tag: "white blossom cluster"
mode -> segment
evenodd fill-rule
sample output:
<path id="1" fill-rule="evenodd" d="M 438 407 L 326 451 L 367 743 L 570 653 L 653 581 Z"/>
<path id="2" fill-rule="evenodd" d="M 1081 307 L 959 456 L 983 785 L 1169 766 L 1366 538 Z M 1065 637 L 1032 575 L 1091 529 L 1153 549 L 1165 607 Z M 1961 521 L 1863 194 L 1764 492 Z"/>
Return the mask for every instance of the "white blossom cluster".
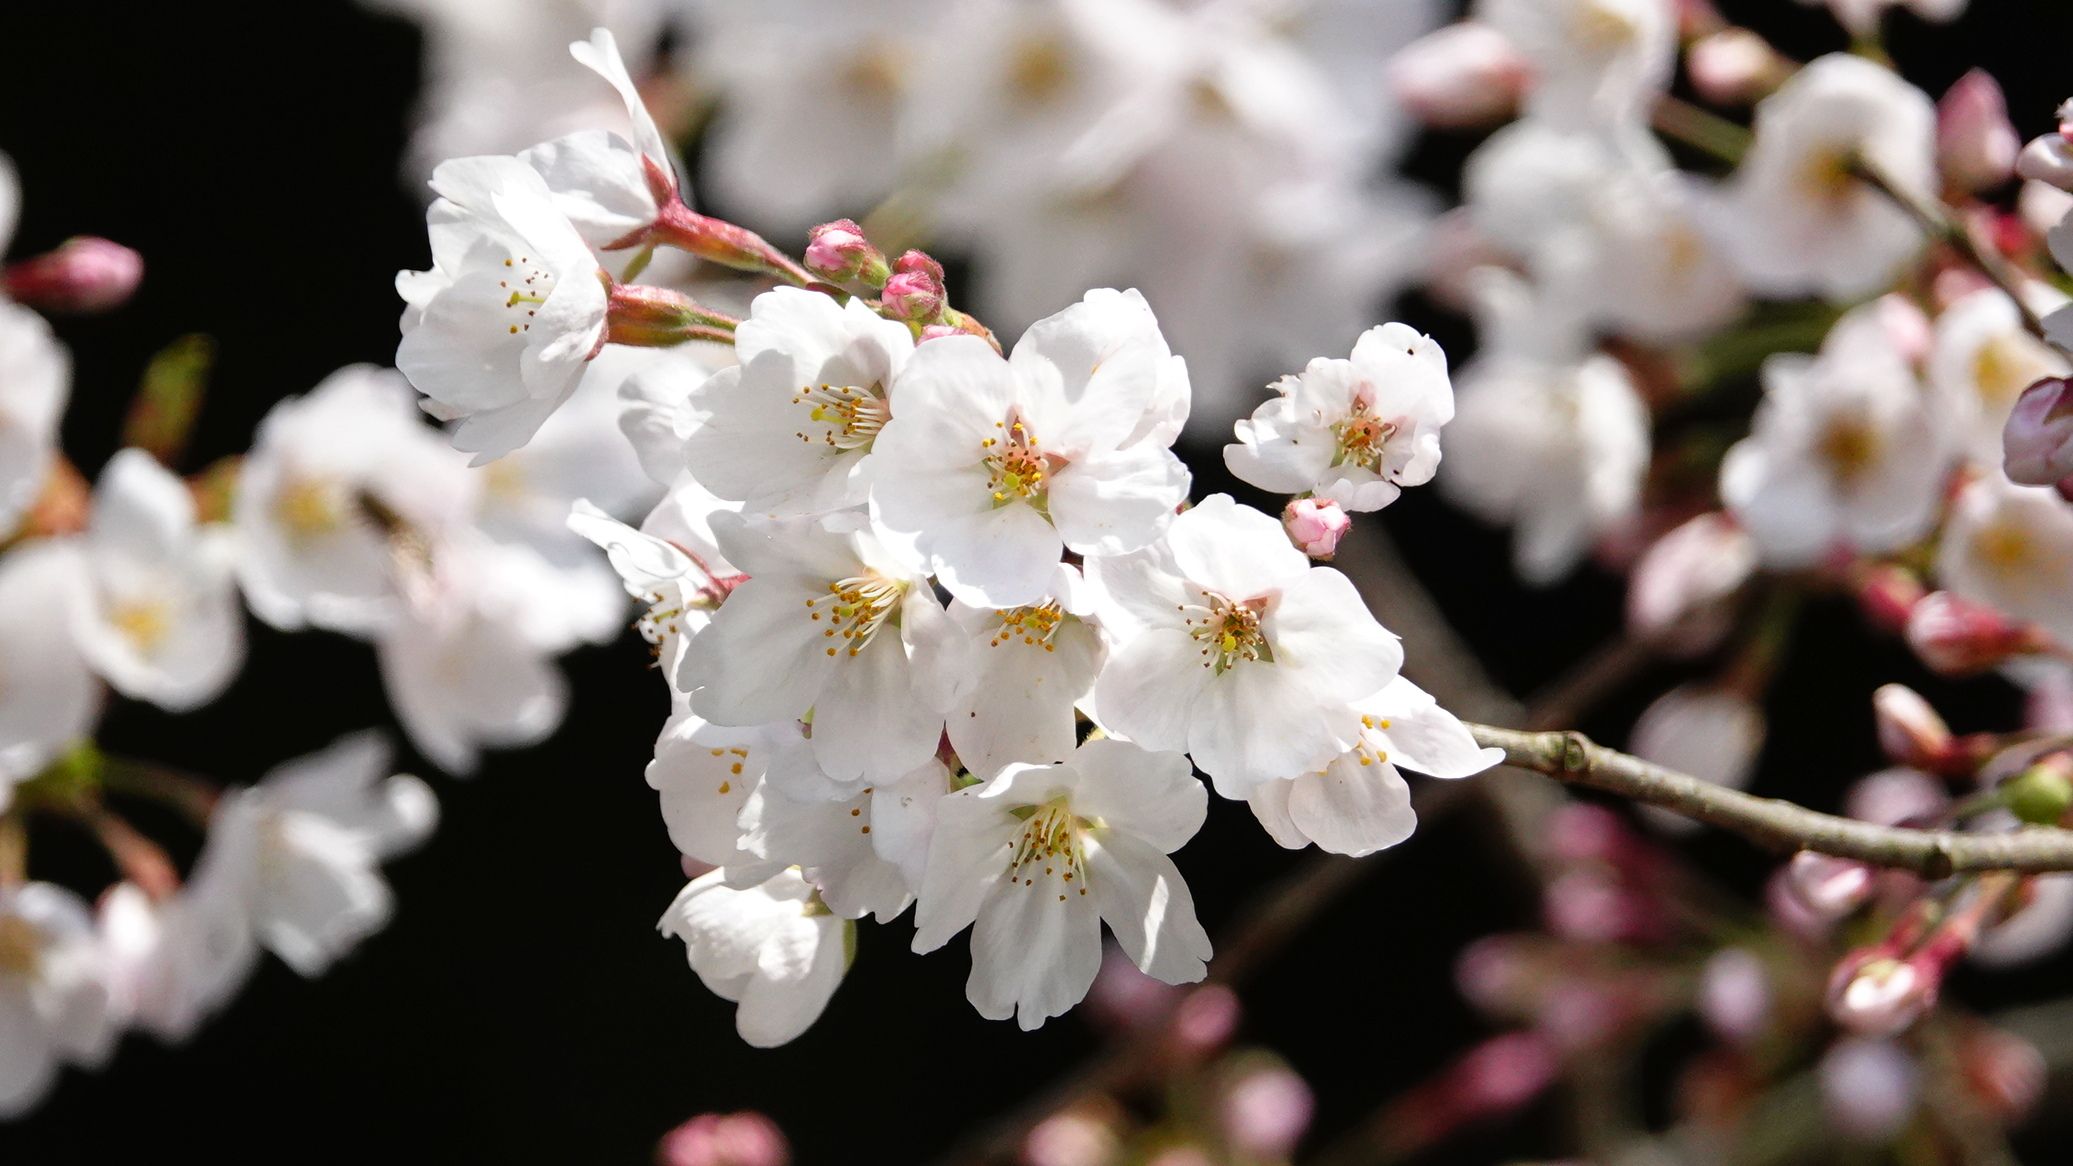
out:
<path id="1" fill-rule="evenodd" d="M 897 218 L 925 221 L 932 242 L 977 259 L 977 306 L 988 321 L 1022 327 L 1093 286 L 1138 286 L 1156 309 L 1169 337 L 1198 367 L 1198 435 L 1207 436 L 1247 410 L 1257 379 L 1345 342 L 1415 273 L 1431 199 L 1386 175 L 1412 128 L 1381 65 L 1443 17 L 1440 0 L 967 0 L 944 6 L 885 0 L 829 4 L 806 0 L 518 0 L 369 0 L 423 20 L 437 77 L 414 148 L 422 172 L 445 157 L 515 150 L 552 133 L 615 123 L 593 93 L 572 90 L 544 56 L 594 25 L 607 26 L 673 107 L 715 103 L 700 170 L 725 209 L 790 236 L 817 222 L 881 204 Z M 666 36 L 679 46 L 667 61 L 657 51 Z"/>
<path id="2" fill-rule="evenodd" d="M 637 599 L 673 704 L 649 773 L 674 842 L 704 867 L 662 919 L 709 988 L 739 1003 L 739 1030 L 758 1045 L 788 1041 L 819 1015 L 849 960 L 851 920 L 915 912 L 915 949 L 929 951 L 973 927 L 970 999 L 982 1014 L 1034 1027 L 1084 997 L 1099 962 L 1102 923 L 1144 971 L 1173 983 L 1201 978 L 1210 947 L 1171 858 L 1205 820 L 1201 769 L 1224 797 L 1246 800 L 1277 841 L 1362 854 L 1401 841 L 1415 823 L 1399 765 L 1450 778 L 1484 769 L 1497 757 L 1398 673 L 1403 653 L 1338 571 L 1313 564 L 1275 518 L 1218 495 L 1188 507 L 1189 474 L 1171 450 L 1192 405 L 1189 375 L 1141 294 L 1100 289 L 1033 325 L 1006 352 L 973 330 L 912 323 L 881 302 L 822 285 L 764 291 L 731 330 L 736 363 L 709 373 L 678 363 L 652 365 L 623 386 L 624 465 L 645 467 L 669 492 L 638 530 L 581 501 L 568 525 L 600 545 Z M 637 141 L 581 132 L 517 154 L 450 160 L 434 170 L 433 269 L 398 282 L 410 306 L 398 360 L 462 448 L 514 460 L 529 455 L 616 340 L 670 344 L 696 332 L 640 332 L 666 294 L 636 282 L 622 251 L 683 221 L 672 161 L 602 31 L 572 51 L 623 91 Z M 1443 353 L 1410 328 L 1372 329 L 1347 360 L 1316 360 L 1241 430 L 1232 465 L 1269 488 L 1374 509 L 1433 475 L 1452 402 Z M 703 318 L 676 299 L 672 327 Z"/>

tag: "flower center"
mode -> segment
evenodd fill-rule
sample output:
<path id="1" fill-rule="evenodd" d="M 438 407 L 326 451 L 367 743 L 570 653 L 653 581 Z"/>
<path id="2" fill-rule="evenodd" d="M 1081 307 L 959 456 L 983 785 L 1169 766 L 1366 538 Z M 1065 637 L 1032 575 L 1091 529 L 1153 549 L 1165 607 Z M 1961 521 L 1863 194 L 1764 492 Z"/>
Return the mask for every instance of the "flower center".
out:
<path id="1" fill-rule="evenodd" d="M 1831 418 L 1818 439 L 1818 451 L 1840 483 L 1847 487 L 1856 483 L 1868 472 L 1879 455 L 1883 444 L 1879 435 L 1864 418 L 1852 416 Z"/>
<path id="2" fill-rule="evenodd" d="M 1610 4 L 1597 0 L 1591 0 L 1577 7 L 1572 18 L 1572 33 L 1584 46 L 1603 51 L 1618 50 L 1633 41 L 1639 33 L 1639 28 L 1633 19 Z"/>
<path id="3" fill-rule="evenodd" d="M 273 515 L 295 543 L 308 542 L 332 533 L 342 524 L 345 512 L 343 492 L 335 481 L 318 478 L 299 478 L 288 481 L 279 492 L 273 506 Z"/>
<path id="4" fill-rule="evenodd" d="M 1048 34 L 1024 38 L 1011 52 L 1005 73 L 1008 91 L 1016 104 L 1024 106 L 1040 106 L 1056 98 L 1070 82 L 1073 71 L 1070 51 L 1060 36 Z"/>
<path id="5" fill-rule="evenodd" d="M 1066 798 L 1060 797 L 1041 806 L 1019 808 L 1015 813 L 1024 819 L 1007 872 L 1010 884 L 1034 889 L 1042 879 L 1045 893 L 1055 892 L 1062 903 L 1071 892 L 1086 895 L 1085 858 L 1081 834 L 1087 824 L 1073 814 Z"/>
<path id="6" fill-rule="evenodd" d="M 1000 625 L 990 641 L 990 647 L 1017 642 L 1031 646 L 1041 646 L 1045 652 L 1055 651 L 1053 640 L 1058 628 L 1066 617 L 1059 605 L 1053 601 L 1040 604 L 999 611 Z"/>
<path id="7" fill-rule="evenodd" d="M 1999 409 L 2012 402 L 2031 384 L 2050 375 L 2052 362 L 2048 353 L 2026 335 L 2018 332 L 2003 332 L 1981 345 L 1974 361 L 1973 374 L 1979 397 L 1991 408 Z"/>
<path id="8" fill-rule="evenodd" d="M 850 92 L 863 100 L 880 104 L 888 104 L 899 98 L 906 90 L 904 55 L 896 44 L 880 39 L 871 39 L 851 55 L 840 71 L 841 80 Z"/>
<path id="9" fill-rule="evenodd" d="M 984 462 L 989 474 L 988 487 L 995 508 L 1019 501 L 1027 502 L 1041 511 L 1045 510 L 1051 464 L 1034 435 L 1023 421 L 1013 415 L 1007 420 L 994 423 L 1000 435 L 983 439 L 980 444 Z"/>
<path id="10" fill-rule="evenodd" d="M 150 655 L 165 640 L 172 627 L 167 603 L 157 600 L 139 600 L 116 605 L 109 613 L 108 622 L 140 653 Z"/>
<path id="11" fill-rule="evenodd" d="M 547 268 L 532 265 L 528 256 L 504 259 L 506 278 L 499 281 L 499 289 L 507 293 L 503 305 L 509 315 L 507 322 L 507 334 L 516 335 L 530 330 L 530 323 L 555 286 L 555 277 Z"/>
<path id="12" fill-rule="evenodd" d="M 795 436 L 809 444 L 819 441 L 838 451 L 867 449 L 890 418 L 890 410 L 881 385 L 875 383 L 868 387 L 824 384 L 803 388 L 792 398 L 792 404 L 809 406 L 808 418 L 822 427 L 818 432 L 798 431 Z"/>
<path id="13" fill-rule="evenodd" d="M 0 916 L 0 974 L 30 977 L 38 971 L 41 960 L 42 936 L 33 925 L 20 916 Z"/>
<path id="14" fill-rule="evenodd" d="M 1206 668 L 1212 668 L 1219 675 L 1242 661 L 1273 661 L 1272 651 L 1261 625 L 1264 609 L 1264 600 L 1237 602 L 1213 592 L 1204 591 L 1202 603 L 1180 606 L 1191 635 L 1202 646 L 1200 652 Z"/>
<path id="15" fill-rule="evenodd" d="M 1391 723 L 1388 719 L 1364 714 L 1361 718 L 1362 732 L 1354 750 L 1358 763 L 1363 766 L 1387 763 L 1389 756 L 1385 747 L 1386 741 L 1381 735 L 1390 728 Z"/>
<path id="16" fill-rule="evenodd" d="M 1850 193 L 1854 185 L 1854 153 L 1846 149 L 1830 148 L 1813 151 L 1803 161 L 1798 175 L 1800 188 L 1812 200 L 1819 203 L 1835 203 Z"/>
<path id="17" fill-rule="evenodd" d="M 847 646 L 847 656 L 856 657 L 888 620 L 897 624 L 897 611 L 909 585 L 906 581 L 889 580 L 874 574 L 849 578 L 829 583 L 828 594 L 805 601 L 811 621 L 826 623 L 822 635 L 830 639 L 840 638 Z M 831 644 L 825 649 L 828 656 L 836 656 L 843 645 Z"/>
<path id="18" fill-rule="evenodd" d="M 1972 536 L 1972 550 L 1978 558 L 2002 575 L 2016 575 L 2028 571 L 2038 558 L 2035 545 L 2025 525 L 2019 521 L 2005 519 L 1987 524 Z"/>
<path id="19" fill-rule="evenodd" d="M 1337 442 L 1337 451 L 1333 465 L 1351 464 L 1373 471 L 1378 470 L 1383 460 L 1388 439 L 1396 432 L 1397 426 L 1374 415 L 1371 403 L 1361 398 L 1343 419 L 1332 426 Z"/>

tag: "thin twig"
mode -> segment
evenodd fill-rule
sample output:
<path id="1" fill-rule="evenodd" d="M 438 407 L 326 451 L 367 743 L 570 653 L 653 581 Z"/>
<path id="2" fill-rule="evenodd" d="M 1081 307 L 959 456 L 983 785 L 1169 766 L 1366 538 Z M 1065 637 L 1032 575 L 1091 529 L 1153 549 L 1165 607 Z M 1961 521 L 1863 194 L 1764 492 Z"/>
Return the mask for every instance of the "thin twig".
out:
<path id="1" fill-rule="evenodd" d="M 1949 246 L 2003 292 L 2014 303 L 2026 330 L 2039 339 L 2047 339 L 2044 323 L 2022 293 L 2022 274 L 2000 254 L 1982 245 L 1942 202 L 1907 189 L 1899 183 L 1876 161 L 1860 155 L 1853 160 L 1853 172 L 1866 183 L 1886 196 L 1903 210 L 1933 239 Z"/>
<path id="2" fill-rule="evenodd" d="M 2035 873 L 2073 870 L 2073 831 L 2047 827 L 1988 834 L 1887 827 L 1813 811 L 1790 802 L 1758 797 L 1696 778 L 1599 746 L 1577 732 L 1526 732 L 1471 723 L 1470 730 L 1482 745 L 1502 749 L 1510 765 L 1549 775 L 1569 784 L 1607 791 L 1671 810 L 1784 850 L 1807 850 L 1937 878 L 1964 871 L 2008 871 Z"/>

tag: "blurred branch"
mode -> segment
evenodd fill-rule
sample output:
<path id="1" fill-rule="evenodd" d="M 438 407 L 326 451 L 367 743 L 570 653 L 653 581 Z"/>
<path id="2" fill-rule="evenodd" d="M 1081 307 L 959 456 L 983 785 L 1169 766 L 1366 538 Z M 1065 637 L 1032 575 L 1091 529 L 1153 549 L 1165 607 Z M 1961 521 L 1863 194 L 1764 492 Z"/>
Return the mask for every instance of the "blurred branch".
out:
<path id="1" fill-rule="evenodd" d="M 2040 340 L 2046 339 L 2044 323 L 2022 293 L 2023 275 L 1999 253 L 1981 245 L 1971 232 L 1942 202 L 1914 192 L 1897 183 L 1882 166 L 1867 157 L 1859 156 L 1853 160 L 1853 172 L 1905 211 L 1931 239 L 1949 246 L 2010 298 L 2016 307 L 2025 329 Z"/>
<path id="2" fill-rule="evenodd" d="M 1803 849 L 1937 878 L 1963 871 L 2003 870 L 2030 873 L 2073 870 L 2073 830 L 2031 827 L 2008 833 L 1981 834 L 1888 827 L 1817 812 L 1783 800 L 1762 798 L 1679 773 L 1603 747 L 1574 731 L 1529 732 L 1472 724 L 1468 726 L 1481 745 L 1503 749 L 1510 765 L 1665 808 L 1782 849 Z"/>

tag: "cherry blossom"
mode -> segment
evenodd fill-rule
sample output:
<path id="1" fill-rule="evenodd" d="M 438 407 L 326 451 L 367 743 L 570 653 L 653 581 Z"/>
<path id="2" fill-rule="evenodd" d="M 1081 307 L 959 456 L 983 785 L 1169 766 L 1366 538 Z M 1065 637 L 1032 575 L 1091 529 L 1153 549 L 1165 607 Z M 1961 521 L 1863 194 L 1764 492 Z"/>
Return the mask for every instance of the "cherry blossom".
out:
<path id="1" fill-rule="evenodd" d="M 112 1050 L 116 1034 L 109 1011 L 110 993 L 104 961 L 88 907 L 72 892 L 48 883 L 34 882 L 0 889 L 0 1034 L 0 1118 L 12 1118 L 32 1108 L 52 1085 L 61 1063 L 97 1067 Z"/>
<path id="2" fill-rule="evenodd" d="M 711 871 L 688 884 L 661 918 L 659 930 L 684 941 L 689 964 L 710 991 L 737 1004 L 736 1027 L 743 1040 L 756 1047 L 775 1047 L 796 1038 L 820 1016 L 847 969 L 853 924 L 834 915 L 796 869 L 785 869 L 754 887 L 738 889 L 727 885 L 724 870 Z"/>
<path id="3" fill-rule="evenodd" d="M 988 778 L 1015 761 L 1064 760 L 1076 745 L 1076 709 L 1088 699 L 1106 656 L 1106 647 L 1092 617 L 1093 599 L 1077 571 L 1062 565 L 1054 568 L 1055 589 L 1036 603 L 1004 609 L 984 608 L 953 600 L 949 615 L 968 639 L 971 675 L 964 694 L 949 712 L 946 733 L 961 762 L 975 777 Z"/>
<path id="4" fill-rule="evenodd" d="M 71 370 L 70 356 L 52 335 L 47 324 L 33 312 L 0 299 L 0 535 L 11 534 L 42 489 L 52 463 L 58 425 L 69 395 Z M 12 213 L 6 214 L 0 238 L 11 232 Z"/>

